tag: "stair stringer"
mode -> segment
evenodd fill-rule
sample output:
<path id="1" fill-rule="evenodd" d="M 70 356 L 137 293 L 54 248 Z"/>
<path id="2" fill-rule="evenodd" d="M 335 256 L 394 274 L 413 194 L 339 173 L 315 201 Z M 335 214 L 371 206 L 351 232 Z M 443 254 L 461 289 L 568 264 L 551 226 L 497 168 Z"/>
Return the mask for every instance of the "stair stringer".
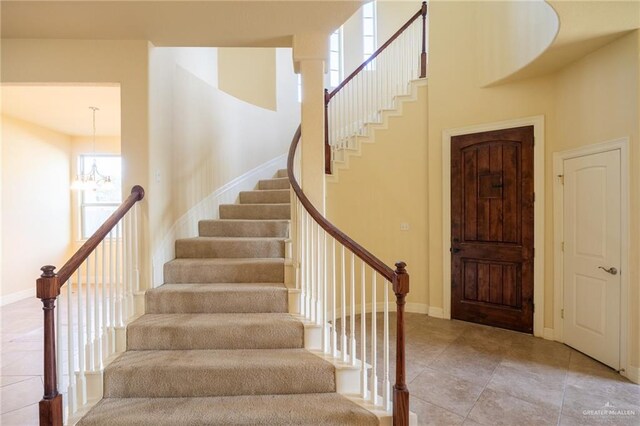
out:
<path id="1" fill-rule="evenodd" d="M 326 183 L 339 183 L 340 170 L 348 170 L 350 167 L 350 157 L 362 157 L 363 153 L 363 144 L 376 144 L 376 132 L 380 130 L 387 130 L 389 127 L 389 121 L 391 117 L 399 117 L 403 115 L 403 108 L 406 103 L 418 101 L 420 87 L 428 87 L 428 78 L 412 80 L 409 84 L 411 88 L 410 93 L 405 95 L 399 95 L 394 98 L 394 102 L 395 108 L 385 109 L 381 111 L 379 122 L 367 122 L 364 126 L 364 135 L 353 135 L 349 140 L 353 142 L 354 147 L 334 151 L 334 160 L 332 160 L 332 175 L 326 175 Z"/>

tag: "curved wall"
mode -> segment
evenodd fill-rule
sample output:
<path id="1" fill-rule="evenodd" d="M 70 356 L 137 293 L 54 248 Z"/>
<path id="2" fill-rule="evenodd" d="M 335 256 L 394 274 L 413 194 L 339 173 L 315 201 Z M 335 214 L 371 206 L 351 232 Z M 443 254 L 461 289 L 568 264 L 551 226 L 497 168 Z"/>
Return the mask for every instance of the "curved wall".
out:
<path id="1" fill-rule="evenodd" d="M 551 46 L 559 31 L 560 25 L 558 16 L 552 7 L 543 0 L 509 2 L 499 1 L 480 2 L 476 5 L 478 11 L 477 18 L 478 39 L 483 48 L 482 55 L 478 55 L 480 86 L 486 86 L 505 78 L 521 69 L 533 61 Z"/>

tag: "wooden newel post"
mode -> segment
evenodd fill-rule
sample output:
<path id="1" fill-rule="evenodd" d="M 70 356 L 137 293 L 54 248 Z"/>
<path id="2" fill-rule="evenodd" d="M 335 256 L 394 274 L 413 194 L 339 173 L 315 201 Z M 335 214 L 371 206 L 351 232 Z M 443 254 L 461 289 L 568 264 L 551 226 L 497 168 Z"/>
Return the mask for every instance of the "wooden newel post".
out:
<path id="1" fill-rule="evenodd" d="M 329 128 L 328 107 L 330 99 L 328 89 L 324 88 L 324 117 L 325 125 L 324 129 L 325 137 L 325 152 L 324 150 L 325 158 L 325 174 L 331 174 L 331 152 L 329 142 Z"/>
<path id="2" fill-rule="evenodd" d="M 396 380 L 393 393 L 393 426 L 409 426 L 409 392 L 406 385 L 405 354 L 405 340 L 404 319 L 405 299 L 406 295 L 409 291 L 409 276 L 406 270 L 406 263 L 401 261 L 396 263 L 395 278 L 393 285 L 393 290 L 396 296 L 397 312 L 396 363 Z"/>
<path id="3" fill-rule="evenodd" d="M 422 13 L 422 46 L 421 57 L 420 64 L 421 62 L 420 74 L 420 78 L 426 78 L 427 61 L 426 44 L 426 26 L 427 4 L 425 0 L 422 4 L 421 15 Z"/>
<path id="4" fill-rule="evenodd" d="M 37 279 L 37 297 L 42 300 L 44 315 L 44 394 L 42 399 L 39 404 L 39 408 L 40 426 L 48 425 L 61 426 L 63 422 L 62 403 L 62 396 L 58 393 L 56 371 L 55 328 L 55 301 L 60 292 L 59 280 L 54 271 L 56 266 L 46 265 L 41 268 L 42 272 L 41 277 Z"/>

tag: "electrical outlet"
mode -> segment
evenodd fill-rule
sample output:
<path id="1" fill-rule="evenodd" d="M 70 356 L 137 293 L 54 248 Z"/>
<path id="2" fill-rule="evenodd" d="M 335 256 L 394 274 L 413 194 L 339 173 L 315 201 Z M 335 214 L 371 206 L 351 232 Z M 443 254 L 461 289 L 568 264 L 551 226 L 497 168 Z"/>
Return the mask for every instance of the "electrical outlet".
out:
<path id="1" fill-rule="evenodd" d="M 403 231 L 408 231 L 409 229 L 409 223 L 401 223 L 400 226 L 400 230 Z"/>

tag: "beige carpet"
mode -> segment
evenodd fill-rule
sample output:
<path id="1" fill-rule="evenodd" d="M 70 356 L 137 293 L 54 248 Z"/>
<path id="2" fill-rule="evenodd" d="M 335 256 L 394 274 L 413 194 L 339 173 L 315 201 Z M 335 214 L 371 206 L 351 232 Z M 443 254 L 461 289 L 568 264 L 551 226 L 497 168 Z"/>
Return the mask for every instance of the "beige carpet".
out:
<path id="1" fill-rule="evenodd" d="M 336 393 L 335 369 L 333 365 L 304 349 L 304 328 L 301 322 L 288 313 L 288 291 L 284 283 L 285 240 L 288 236 L 290 209 L 289 186 L 285 171 L 279 171 L 276 178 L 258 181 L 257 190 L 241 192 L 238 204 L 220 206 L 220 219 L 202 221 L 199 225 L 199 237 L 176 240 L 176 259 L 166 264 L 164 270 L 165 284 L 145 293 L 145 314 L 127 326 L 127 350 L 106 368 L 104 374 L 104 398 L 77 424 L 85 425 L 378 425 L 377 417 Z"/>

